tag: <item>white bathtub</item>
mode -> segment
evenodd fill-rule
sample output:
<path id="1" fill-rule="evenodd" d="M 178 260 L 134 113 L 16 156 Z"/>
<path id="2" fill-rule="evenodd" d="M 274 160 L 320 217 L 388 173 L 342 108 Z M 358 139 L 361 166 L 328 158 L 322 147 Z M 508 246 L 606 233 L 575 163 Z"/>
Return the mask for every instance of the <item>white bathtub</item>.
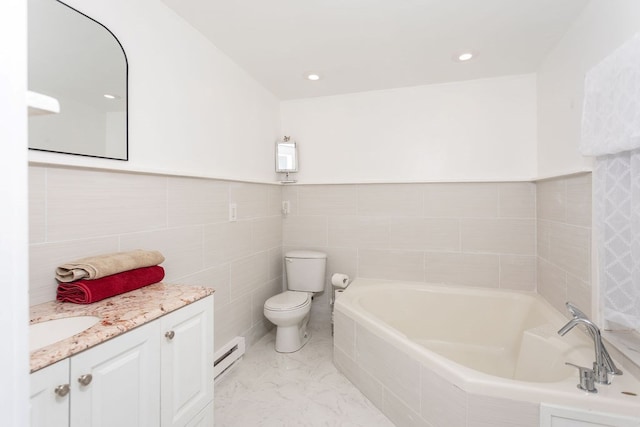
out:
<path id="1" fill-rule="evenodd" d="M 531 293 L 458 287 L 449 287 L 407 282 L 357 279 L 337 298 L 334 309 L 334 359 L 339 369 L 384 412 L 408 420 L 400 424 L 429 423 L 435 426 L 467 425 L 460 420 L 483 416 L 481 407 L 488 405 L 501 412 L 510 413 L 523 426 L 537 426 L 540 403 L 635 417 L 640 417 L 640 397 L 621 392 L 640 394 L 640 383 L 629 374 L 613 377 L 611 385 L 597 385 L 598 394 L 588 394 L 577 388 L 578 370 L 564 364 L 568 362 L 590 367 L 594 359 L 593 343 L 578 328 L 561 337 L 556 332 L 567 320 L 540 297 Z"/>

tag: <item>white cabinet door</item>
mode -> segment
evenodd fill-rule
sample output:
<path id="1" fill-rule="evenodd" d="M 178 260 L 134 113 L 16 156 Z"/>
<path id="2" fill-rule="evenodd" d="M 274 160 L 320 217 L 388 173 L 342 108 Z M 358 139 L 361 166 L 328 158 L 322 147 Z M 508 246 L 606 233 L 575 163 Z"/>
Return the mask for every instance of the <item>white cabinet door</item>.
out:
<path id="1" fill-rule="evenodd" d="M 69 403 L 70 399 L 69 390 L 69 360 L 66 359 L 30 374 L 30 414 L 32 427 L 69 427 Z"/>
<path id="2" fill-rule="evenodd" d="M 154 321 L 72 357 L 70 381 L 71 385 L 71 427 L 157 427 L 159 423 L 159 395 L 160 343 L 158 339 L 160 332 L 160 322 Z"/>
<path id="3" fill-rule="evenodd" d="M 210 427 L 214 426 L 214 411 L 213 402 L 210 402 L 203 410 L 192 419 L 190 421 L 185 427 Z"/>
<path id="4" fill-rule="evenodd" d="M 213 296 L 209 296 L 161 318 L 162 330 L 161 361 L 161 419 L 163 427 L 173 426 L 184 426 L 200 413 L 213 399 Z"/>

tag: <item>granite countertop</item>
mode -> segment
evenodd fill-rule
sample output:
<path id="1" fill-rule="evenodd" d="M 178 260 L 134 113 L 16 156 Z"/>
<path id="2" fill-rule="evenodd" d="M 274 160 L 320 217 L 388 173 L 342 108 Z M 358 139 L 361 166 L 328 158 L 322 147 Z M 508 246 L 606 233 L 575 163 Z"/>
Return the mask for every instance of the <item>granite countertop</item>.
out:
<path id="1" fill-rule="evenodd" d="M 203 298 L 213 294 L 214 290 L 210 288 L 160 283 L 156 283 L 137 290 L 102 300 L 92 304 L 76 304 L 53 301 L 30 307 L 30 324 L 67 317 L 78 316 L 95 316 L 101 319 L 98 323 L 78 334 L 34 351 L 30 353 L 30 371 L 33 372 L 101 343 Z"/>

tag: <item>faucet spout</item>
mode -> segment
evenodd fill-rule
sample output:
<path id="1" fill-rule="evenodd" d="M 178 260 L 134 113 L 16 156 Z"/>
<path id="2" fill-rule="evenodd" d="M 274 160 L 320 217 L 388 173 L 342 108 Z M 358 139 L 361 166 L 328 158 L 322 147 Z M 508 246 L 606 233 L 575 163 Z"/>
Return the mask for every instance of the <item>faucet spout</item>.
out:
<path id="1" fill-rule="evenodd" d="M 566 305 L 573 318 L 566 324 L 558 330 L 558 334 L 563 336 L 575 327 L 579 325 L 585 326 L 594 343 L 595 361 L 593 364 L 593 369 L 595 376 L 595 381 L 602 384 L 610 384 L 608 374 L 622 375 L 622 372 L 615 365 L 603 343 L 599 328 L 581 311 L 571 303 L 567 302 Z"/>
<path id="2" fill-rule="evenodd" d="M 596 325 L 588 319 L 579 318 L 572 319 L 558 331 L 559 335 L 563 336 L 568 332 L 578 325 L 584 325 L 589 330 L 590 334 L 594 340 L 595 359 L 594 366 L 594 370 L 596 382 L 604 384 L 609 384 L 608 373 L 604 363 L 604 359 L 602 350 L 603 346 L 600 332 Z"/>
<path id="3" fill-rule="evenodd" d="M 605 365 L 607 370 L 610 374 L 617 375 L 622 375 L 623 372 L 616 366 L 608 352 L 605 346 L 603 344 L 602 351 L 603 361 Z M 585 313 L 584 313 L 576 306 L 570 302 L 566 302 L 567 309 L 571 314 L 575 318 L 581 318 L 589 320 Z M 596 339 L 592 334 L 592 329 L 587 329 L 594 340 Z"/>

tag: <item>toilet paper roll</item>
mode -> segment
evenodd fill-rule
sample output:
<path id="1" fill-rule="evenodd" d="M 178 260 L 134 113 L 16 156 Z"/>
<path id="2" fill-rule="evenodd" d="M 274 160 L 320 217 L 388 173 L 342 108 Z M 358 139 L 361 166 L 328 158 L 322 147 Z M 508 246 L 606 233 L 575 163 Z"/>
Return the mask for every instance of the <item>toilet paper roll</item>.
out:
<path id="1" fill-rule="evenodd" d="M 336 289 L 334 299 L 335 300 L 344 293 L 345 289 Z"/>
<path id="2" fill-rule="evenodd" d="M 349 276 L 345 274 L 337 273 L 336 273 L 332 275 L 331 280 L 332 285 L 337 287 L 340 288 L 345 288 L 348 286 L 349 282 Z"/>

